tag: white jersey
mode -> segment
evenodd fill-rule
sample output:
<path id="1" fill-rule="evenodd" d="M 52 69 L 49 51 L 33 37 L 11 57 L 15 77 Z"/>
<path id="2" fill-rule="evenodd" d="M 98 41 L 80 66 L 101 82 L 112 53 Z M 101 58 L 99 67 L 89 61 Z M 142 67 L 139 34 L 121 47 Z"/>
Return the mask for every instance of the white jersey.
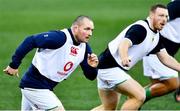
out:
<path id="1" fill-rule="evenodd" d="M 156 48 L 154 47 L 158 44 L 159 38 L 159 33 L 155 33 L 151 30 L 146 22 L 142 20 L 140 20 L 138 21 L 133 24 L 129 26 L 125 29 L 112 41 L 108 44 L 109 49 L 113 57 L 120 66 L 127 70 L 128 70 L 132 67 L 140 60 L 146 55 L 150 52 L 151 52 L 153 48 Z M 134 25 L 137 24 L 141 25 L 146 28 L 147 33 L 145 38 L 143 42 L 137 45 L 134 45 L 129 48 L 128 51 L 129 58 L 131 59 L 130 66 L 128 67 L 123 67 L 122 65 L 120 56 L 118 50 L 119 44 L 125 37 L 125 35 L 129 28 L 133 25 Z"/>
<path id="2" fill-rule="evenodd" d="M 49 79 L 54 81 L 59 82 L 67 78 L 76 68 L 79 64 L 83 61 L 85 53 L 86 45 L 85 43 L 81 43 L 81 44 L 77 46 L 73 45 L 73 41 L 71 36 L 67 29 L 66 29 L 61 30 L 65 33 L 67 39 L 66 40 L 65 44 L 61 47 L 55 50 L 47 49 L 40 51 L 37 50 L 33 59 L 32 63 L 38 70 L 41 74 Z"/>
<path id="3" fill-rule="evenodd" d="M 180 18 L 177 18 L 173 20 L 168 22 L 161 31 L 160 33 L 164 36 L 162 37 L 164 37 L 176 43 L 180 43 Z"/>

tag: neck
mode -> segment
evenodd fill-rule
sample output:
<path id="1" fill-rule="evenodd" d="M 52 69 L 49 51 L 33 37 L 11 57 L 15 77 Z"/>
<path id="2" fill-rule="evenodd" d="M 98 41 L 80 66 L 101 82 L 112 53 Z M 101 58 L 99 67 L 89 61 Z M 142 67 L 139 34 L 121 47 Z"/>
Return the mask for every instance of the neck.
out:
<path id="1" fill-rule="evenodd" d="M 153 21 L 152 18 L 151 20 L 149 16 L 147 19 L 149 23 L 149 28 L 150 26 L 151 30 L 156 31 L 153 25 Z"/>
<path id="2" fill-rule="evenodd" d="M 71 30 L 75 41 L 78 42 L 75 32 L 72 26 L 71 29 Z"/>
<path id="3" fill-rule="evenodd" d="M 147 20 L 149 24 L 149 28 L 154 32 L 157 33 L 159 31 L 154 27 L 153 22 L 153 20 L 149 17 L 148 16 Z"/>
<path id="4" fill-rule="evenodd" d="M 155 33 L 159 32 L 154 28 L 153 24 L 153 20 L 152 19 L 151 20 L 149 16 L 147 19 L 149 26 L 150 30 L 151 30 Z"/>

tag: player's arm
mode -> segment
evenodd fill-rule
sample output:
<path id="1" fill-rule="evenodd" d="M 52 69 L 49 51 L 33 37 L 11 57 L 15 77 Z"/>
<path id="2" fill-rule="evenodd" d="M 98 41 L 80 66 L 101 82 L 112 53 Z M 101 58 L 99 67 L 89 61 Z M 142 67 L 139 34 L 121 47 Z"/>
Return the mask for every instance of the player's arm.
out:
<path id="1" fill-rule="evenodd" d="M 92 67 L 96 68 L 98 65 L 99 61 L 97 55 L 93 53 L 89 54 L 88 53 L 87 62 L 88 60 L 88 65 L 90 65 Z"/>
<path id="2" fill-rule="evenodd" d="M 28 52 L 33 49 L 34 44 L 32 38 L 34 37 L 30 36 L 32 37 L 27 37 L 19 46 L 16 50 L 12 57 L 12 61 L 11 62 L 3 71 L 7 74 L 13 76 L 13 75 L 17 75 L 18 73 L 18 68 L 21 63 L 21 61 Z"/>
<path id="3" fill-rule="evenodd" d="M 150 53 L 152 54 L 156 54 L 159 59 L 162 63 L 168 67 L 178 71 L 180 71 L 180 63 L 177 62 L 176 59 L 175 59 L 167 53 L 167 52 L 163 44 L 163 41 L 161 40 L 163 40 L 161 36 L 160 35 L 160 39 L 157 45 Z"/>
<path id="4" fill-rule="evenodd" d="M 159 52 L 157 54 L 158 57 L 161 62 L 168 67 L 173 69 L 179 72 L 180 72 L 180 64 L 176 59 L 169 55 L 165 49 L 163 50 L 162 50 Z"/>
<path id="5" fill-rule="evenodd" d="M 81 63 L 80 65 L 86 78 L 88 78 L 90 80 L 94 80 L 95 79 L 97 75 L 97 70 L 99 69 L 96 68 L 99 62 L 98 63 L 98 59 L 96 55 L 92 53 L 90 46 L 87 44 L 86 46 L 86 50 L 84 59 Z"/>
<path id="6" fill-rule="evenodd" d="M 136 45 L 141 43 L 145 38 L 146 37 L 146 33 L 147 33 L 145 28 L 143 26 L 139 25 L 135 25 L 131 26 L 127 32 L 126 32 L 124 40 L 123 39 L 119 45 L 119 54 L 122 61 L 122 65 L 125 67 L 128 67 L 129 66 L 129 62 L 131 62 L 131 61 L 128 55 L 128 50 L 132 45 Z"/>
<path id="7" fill-rule="evenodd" d="M 22 42 L 16 50 L 12 57 L 12 60 L 10 64 L 3 70 L 6 74 L 13 75 L 18 74 L 18 68 L 21 63 L 22 60 L 28 52 L 30 52 L 32 49 L 37 48 L 51 49 L 55 49 L 60 47 L 65 43 L 66 39 L 65 35 L 63 34 L 65 33 L 59 32 L 53 31 L 55 32 L 48 32 L 35 35 L 28 37 Z"/>
<path id="8" fill-rule="evenodd" d="M 122 65 L 125 67 L 128 67 L 129 66 L 129 62 L 131 61 L 129 57 L 128 56 L 128 50 L 130 46 L 131 48 L 132 44 L 131 40 L 130 40 L 126 38 L 124 40 L 120 42 L 119 46 L 118 50 L 119 48 L 119 54 L 122 61 Z"/>

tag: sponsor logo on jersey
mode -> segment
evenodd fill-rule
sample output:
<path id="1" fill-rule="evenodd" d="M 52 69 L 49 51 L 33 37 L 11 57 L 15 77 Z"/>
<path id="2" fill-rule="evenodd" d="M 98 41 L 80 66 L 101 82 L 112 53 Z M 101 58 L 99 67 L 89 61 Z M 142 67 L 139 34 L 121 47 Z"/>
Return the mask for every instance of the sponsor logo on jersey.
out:
<path id="1" fill-rule="evenodd" d="M 78 53 L 78 51 L 79 49 L 73 46 L 72 46 L 70 50 L 71 50 L 70 55 L 76 56 Z"/>
<path id="2" fill-rule="evenodd" d="M 58 71 L 57 73 L 61 75 L 67 75 L 68 74 L 67 70 L 68 72 L 73 66 L 73 62 L 69 61 L 71 62 L 67 62 L 64 67 L 64 71 L 62 72 Z"/>

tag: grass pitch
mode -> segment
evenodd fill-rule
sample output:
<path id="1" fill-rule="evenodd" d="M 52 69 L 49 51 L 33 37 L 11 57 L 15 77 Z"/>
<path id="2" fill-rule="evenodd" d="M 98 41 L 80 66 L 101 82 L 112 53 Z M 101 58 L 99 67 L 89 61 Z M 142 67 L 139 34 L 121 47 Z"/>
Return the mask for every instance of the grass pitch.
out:
<path id="1" fill-rule="evenodd" d="M 70 27 L 71 24 L 75 17 L 82 14 L 91 16 L 95 23 L 95 28 L 93 36 L 90 41 L 90 45 L 91 45 L 95 53 L 99 54 L 107 47 L 107 43 L 113 39 L 120 32 L 128 25 L 139 19 L 144 19 L 147 17 L 150 6 L 157 3 L 167 4 L 170 0 L 50 0 L 7 0 L 0 0 L 0 42 L 1 46 L 0 51 L 0 69 L 3 70 L 10 61 L 11 57 L 14 52 L 16 48 L 26 36 L 36 33 L 48 31 L 48 30 L 61 29 L 65 27 Z M 68 79 L 62 82 L 55 88 L 55 92 L 67 110 L 89 110 L 96 106 L 100 104 L 100 102 L 97 91 L 96 81 L 90 81 L 86 80 L 81 71 L 79 67 Z M 12 77 L 5 75 L 1 71 L 0 84 L 0 110 L 19 110 L 21 102 L 21 93 L 18 87 L 19 82 L 21 77 L 28 67 L 31 62 L 32 58 L 34 54 L 34 50 L 25 57 L 19 69 L 20 73 L 20 78 Z M 171 94 L 161 97 L 152 100 L 145 104 L 142 109 L 147 110 L 180 110 L 179 104 L 175 102 L 171 92 Z M 142 72 L 142 66 L 140 61 L 130 72 L 131 76 L 132 76 L 143 85 L 145 85 L 149 82 L 147 78 L 143 77 Z M 126 97 L 122 97 L 122 101 L 120 102 L 119 107 L 120 107 L 125 98 Z M 180 58 L 179 54 L 177 54 L 177 58 Z"/>

